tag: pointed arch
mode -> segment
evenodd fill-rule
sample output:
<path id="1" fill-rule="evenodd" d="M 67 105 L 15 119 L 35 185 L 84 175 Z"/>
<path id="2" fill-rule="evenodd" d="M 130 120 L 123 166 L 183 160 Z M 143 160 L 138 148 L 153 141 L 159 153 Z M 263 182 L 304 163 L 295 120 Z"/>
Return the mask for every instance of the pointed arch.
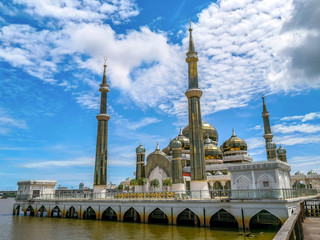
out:
<path id="1" fill-rule="evenodd" d="M 188 208 L 187 208 L 178 214 L 177 219 L 177 225 L 185 225 L 200 226 L 200 220 L 198 216 L 192 211 Z"/>
<path id="2" fill-rule="evenodd" d="M 78 217 L 78 213 L 75 208 L 76 207 L 72 206 L 67 210 L 66 214 L 66 218 L 70 218 L 77 219 Z"/>
<path id="3" fill-rule="evenodd" d="M 27 216 L 34 216 L 34 209 L 30 204 L 26 210 L 24 215 Z"/>
<path id="4" fill-rule="evenodd" d="M 231 182 L 229 179 L 225 184 L 224 188 L 225 190 L 230 189 L 231 189 Z"/>
<path id="5" fill-rule="evenodd" d="M 235 189 L 241 190 L 245 190 L 249 189 L 250 181 L 246 176 L 242 175 L 238 177 L 235 181 L 235 187 L 236 187 Z"/>
<path id="6" fill-rule="evenodd" d="M 276 216 L 268 211 L 264 209 L 262 210 L 256 214 L 250 219 L 249 226 L 251 230 L 254 229 L 267 229 L 265 228 L 279 230 L 281 227 L 281 220 Z"/>
<path id="7" fill-rule="evenodd" d="M 148 219 L 148 223 L 166 224 L 168 224 L 169 220 L 168 221 L 168 217 L 160 208 L 156 208 L 149 214 Z"/>
<path id="8" fill-rule="evenodd" d="M 139 213 L 132 207 L 126 211 L 123 217 L 123 222 L 141 222 L 141 218 Z"/>
<path id="9" fill-rule="evenodd" d="M 57 206 L 55 206 L 55 209 L 54 207 L 51 213 L 51 217 L 56 218 L 60 218 L 62 216 L 61 209 Z"/>
<path id="10" fill-rule="evenodd" d="M 84 219 L 96 219 L 96 213 L 92 207 L 90 206 L 84 211 L 83 218 Z"/>
<path id="11" fill-rule="evenodd" d="M 111 221 L 117 221 L 117 213 L 110 207 L 108 207 L 102 214 L 102 220 Z"/>
<path id="12" fill-rule="evenodd" d="M 215 228 L 225 228 L 234 229 L 238 229 L 238 222 L 236 218 L 230 213 L 224 209 L 222 208 L 213 215 L 212 216 L 210 219 L 210 227 Z"/>
<path id="13" fill-rule="evenodd" d="M 222 182 L 217 181 L 215 183 L 214 181 L 213 188 L 215 190 L 222 190 L 223 188 L 222 184 L 220 183 Z"/>
<path id="14" fill-rule="evenodd" d="M 14 215 L 15 215 L 19 216 L 20 214 L 20 207 L 21 209 L 20 205 L 19 205 L 15 207 L 14 211 Z"/>
<path id="15" fill-rule="evenodd" d="M 47 215 L 47 210 L 44 206 L 43 204 L 39 209 L 37 215 L 40 217 L 46 217 Z"/>

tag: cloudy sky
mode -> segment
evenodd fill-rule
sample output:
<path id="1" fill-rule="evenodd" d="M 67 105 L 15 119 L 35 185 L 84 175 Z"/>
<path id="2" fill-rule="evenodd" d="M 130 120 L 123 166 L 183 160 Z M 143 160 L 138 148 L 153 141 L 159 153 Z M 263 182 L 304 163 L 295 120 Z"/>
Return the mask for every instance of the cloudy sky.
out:
<path id="1" fill-rule="evenodd" d="M 293 172 L 300 170 L 307 172 L 312 169 L 320 172 L 320 43 L 320 5 L 318 0 L 238 0 L 202 1 L 183 0 L 179 1 L 105 0 L 10 0 L 0 2 L 0 176 L 0 188 L 16 189 L 16 181 L 31 179 L 52 179 L 64 186 L 77 187 L 80 182 L 92 187 L 97 124 L 96 115 L 99 110 L 99 88 L 102 78 L 104 55 L 108 58 L 108 79 L 111 91 L 108 95 L 109 133 L 108 182 L 118 183 L 125 178 L 132 175 L 135 168 L 135 149 L 141 141 L 149 153 L 154 150 L 158 140 L 161 148 L 167 146 L 169 139 L 178 135 L 179 128 L 187 125 L 187 100 L 184 94 L 187 87 L 187 65 L 185 61 L 187 46 L 189 17 L 193 23 L 195 45 L 199 58 L 198 66 L 200 86 L 204 92 L 201 101 L 203 119 L 218 128 L 220 145 L 230 137 L 234 126 L 238 136 L 247 141 L 250 155 L 257 161 L 266 160 L 261 116 L 262 108 L 261 93 L 265 92 L 275 143 L 285 146 Z"/>

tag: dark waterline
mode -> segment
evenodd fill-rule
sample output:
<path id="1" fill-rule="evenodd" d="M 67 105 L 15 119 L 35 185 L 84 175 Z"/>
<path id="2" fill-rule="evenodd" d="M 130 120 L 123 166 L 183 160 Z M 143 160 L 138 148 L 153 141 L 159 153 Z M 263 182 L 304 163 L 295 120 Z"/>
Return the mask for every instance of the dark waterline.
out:
<path id="1" fill-rule="evenodd" d="M 144 224 L 116 222 L 112 222 L 93 220 L 65 219 L 66 218 L 46 218 L 18 216 L 12 216 L 12 207 L 15 199 L 9 198 L 7 199 L 0 199 L 0 239 L 7 240 L 24 240 L 22 239 L 42 240 L 46 239 L 51 240 L 79 240 L 83 239 L 102 240 L 109 240 L 118 239 L 123 240 L 127 239 L 150 240 L 174 240 L 178 239 L 203 240 L 227 240 L 231 239 L 240 240 L 252 239 L 263 240 L 271 240 L 275 234 L 274 232 L 253 233 L 254 237 L 249 238 L 242 235 L 238 235 L 238 232 L 230 231 L 223 231 L 212 229 L 193 227 L 171 226 L 166 225 Z"/>

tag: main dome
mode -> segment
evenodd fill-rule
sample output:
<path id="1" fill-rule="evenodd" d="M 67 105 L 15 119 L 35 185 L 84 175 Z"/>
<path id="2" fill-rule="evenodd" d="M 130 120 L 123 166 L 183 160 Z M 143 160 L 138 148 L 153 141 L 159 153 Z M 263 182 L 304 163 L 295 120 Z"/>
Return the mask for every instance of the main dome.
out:
<path id="1" fill-rule="evenodd" d="M 202 125 L 203 139 L 204 140 L 208 137 L 213 141 L 218 142 L 218 133 L 216 129 L 210 124 L 204 121 L 202 121 Z M 185 137 L 190 138 L 189 135 L 189 125 L 187 125 L 183 130 L 183 134 Z"/>
<path id="2" fill-rule="evenodd" d="M 230 151 L 247 151 L 247 143 L 242 139 L 236 136 L 236 135 L 233 129 L 233 133 L 232 136 L 221 145 L 221 149 L 223 153 Z"/>

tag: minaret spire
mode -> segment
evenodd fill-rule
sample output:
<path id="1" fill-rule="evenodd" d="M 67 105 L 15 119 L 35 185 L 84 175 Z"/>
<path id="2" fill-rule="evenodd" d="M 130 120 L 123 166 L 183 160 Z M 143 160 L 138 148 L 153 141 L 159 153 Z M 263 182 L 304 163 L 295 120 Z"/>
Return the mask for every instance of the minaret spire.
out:
<path id="1" fill-rule="evenodd" d="M 265 143 L 272 142 L 273 136 L 271 129 L 269 117 L 270 116 L 267 110 L 267 106 L 266 108 L 264 93 L 262 96 L 263 104 L 263 110 L 262 114 L 264 125 L 264 133 Z"/>
<path id="2" fill-rule="evenodd" d="M 266 108 L 264 93 L 262 96 L 263 104 L 263 110 L 262 114 L 264 126 L 264 135 L 263 137 L 265 138 L 266 148 L 268 161 L 272 161 L 276 160 L 277 156 L 276 149 L 276 144 L 272 141 L 273 137 L 273 135 L 271 131 L 271 129 L 269 117 L 270 116 L 267 110 L 267 106 Z"/>
<path id="3" fill-rule="evenodd" d="M 94 187 L 99 191 L 106 186 L 107 182 L 107 154 L 108 132 L 108 121 L 110 117 L 107 113 L 107 94 L 109 91 L 109 86 L 107 83 L 107 76 L 106 72 L 107 64 L 106 65 L 107 58 L 105 58 L 103 78 L 102 83 L 99 90 L 101 94 L 100 113 L 96 117 L 98 121 L 97 139 L 96 148 L 95 164 L 94 181 Z"/>
<path id="4" fill-rule="evenodd" d="M 206 180 L 206 167 L 204 155 L 202 124 L 201 114 L 200 99 L 202 95 L 202 92 L 198 85 L 198 81 L 197 64 L 198 59 L 197 52 L 195 51 L 192 33 L 191 21 L 190 20 L 189 37 L 189 45 L 186 61 L 188 65 L 188 89 L 185 94 L 188 99 L 189 126 L 190 146 L 190 158 L 191 180 L 191 185 L 193 181 L 202 181 Z"/>

